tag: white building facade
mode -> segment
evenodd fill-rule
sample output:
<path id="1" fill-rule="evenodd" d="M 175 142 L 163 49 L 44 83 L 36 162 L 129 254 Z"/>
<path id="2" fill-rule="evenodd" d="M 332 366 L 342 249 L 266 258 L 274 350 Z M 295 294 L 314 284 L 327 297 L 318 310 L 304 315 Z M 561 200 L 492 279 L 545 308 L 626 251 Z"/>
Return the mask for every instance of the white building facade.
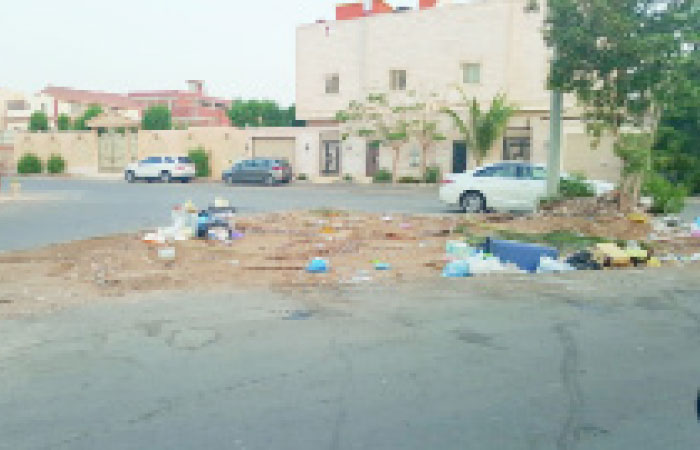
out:
<path id="1" fill-rule="evenodd" d="M 546 164 L 549 135 L 549 114 L 550 94 L 546 87 L 550 53 L 543 39 L 544 5 L 535 9 L 531 0 L 474 0 L 464 3 L 439 4 L 432 8 L 367 15 L 349 20 L 340 20 L 303 25 L 297 28 L 296 99 L 297 117 L 314 125 L 332 125 L 337 111 L 346 109 L 351 100 L 364 101 L 369 94 L 385 93 L 395 97 L 409 92 L 421 96 L 436 95 L 444 105 L 459 109 L 464 103 L 458 89 L 486 107 L 496 95 L 503 94 L 519 111 L 511 121 L 503 139 L 495 145 L 487 159 L 491 161 L 517 159 Z M 619 174 L 619 164 L 606 141 L 594 151 L 576 110 L 573 98 L 566 97 L 562 170 L 583 172 L 592 177 L 615 180 Z M 386 149 L 379 150 L 377 165 L 370 162 L 377 154 L 360 139 L 341 142 L 340 133 L 320 147 L 321 166 L 326 157 L 340 161 L 340 168 L 327 174 L 332 177 L 348 173 L 357 178 L 371 176 L 374 169 L 391 167 L 391 152 Z M 443 172 L 460 172 L 475 165 L 474 156 L 465 145 L 449 118 L 439 114 L 442 127 L 448 139 L 437 143 L 427 159 L 428 165 L 438 165 Z M 398 172 L 400 176 L 419 176 L 419 145 L 411 142 L 402 150 Z"/>

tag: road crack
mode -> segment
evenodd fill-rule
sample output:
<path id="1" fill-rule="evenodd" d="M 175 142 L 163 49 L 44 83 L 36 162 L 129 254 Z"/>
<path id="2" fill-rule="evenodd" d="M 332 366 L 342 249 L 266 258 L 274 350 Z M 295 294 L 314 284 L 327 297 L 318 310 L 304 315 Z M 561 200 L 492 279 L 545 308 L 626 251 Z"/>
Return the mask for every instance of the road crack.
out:
<path id="1" fill-rule="evenodd" d="M 560 367 L 560 375 L 567 399 L 566 414 L 563 426 L 556 442 L 556 446 L 557 450 L 573 450 L 577 445 L 580 438 L 581 418 L 583 406 L 583 395 L 578 376 L 580 368 L 578 347 L 574 337 L 568 327 L 562 324 L 558 324 L 554 326 L 554 331 L 557 335 L 563 350 L 563 355 Z"/>

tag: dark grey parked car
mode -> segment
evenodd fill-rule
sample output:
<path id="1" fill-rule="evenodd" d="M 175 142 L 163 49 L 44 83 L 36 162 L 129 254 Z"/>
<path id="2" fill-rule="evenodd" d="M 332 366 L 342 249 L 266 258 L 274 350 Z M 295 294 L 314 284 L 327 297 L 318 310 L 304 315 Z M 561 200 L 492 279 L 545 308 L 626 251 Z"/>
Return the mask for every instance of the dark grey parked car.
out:
<path id="1" fill-rule="evenodd" d="M 226 184 L 251 182 L 258 183 L 262 183 L 267 185 L 271 185 L 290 182 L 292 178 L 292 169 L 287 159 L 271 158 L 254 158 L 241 161 L 233 165 L 230 169 L 223 171 L 222 175 L 222 179 Z"/>

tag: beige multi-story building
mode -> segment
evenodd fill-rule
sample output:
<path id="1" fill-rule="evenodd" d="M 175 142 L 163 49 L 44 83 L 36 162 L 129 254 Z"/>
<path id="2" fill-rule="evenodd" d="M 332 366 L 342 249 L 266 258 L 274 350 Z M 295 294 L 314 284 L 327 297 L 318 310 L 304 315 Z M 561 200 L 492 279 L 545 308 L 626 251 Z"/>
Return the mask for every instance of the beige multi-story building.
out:
<path id="1" fill-rule="evenodd" d="M 546 163 L 548 150 L 550 93 L 546 87 L 550 53 L 543 39 L 544 1 L 540 5 L 530 0 L 475 0 L 459 3 L 420 0 L 419 8 L 412 10 L 388 8 L 385 2 L 375 0 L 371 11 L 364 9 L 360 3 L 339 5 L 337 19 L 299 26 L 297 30 L 296 97 L 297 117 L 312 124 L 332 124 L 337 111 L 347 108 L 350 101 L 366 99 L 369 94 L 387 93 L 395 97 L 410 92 L 425 96 L 435 94 L 445 105 L 457 108 L 465 105 L 459 90 L 486 106 L 496 95 L 503 94 L 519 111 L 511 121 L 503 139 L 494 146 L 488 160 L 517 159 Z M 568 171 L 582 171 L 595 178 L 617 179 L 619 164 L 606 142 L 593 151 L 582 122 L 578 119 L 573 97 L 565 98 L 565 117 L 561 168 Z M 379 167 L 391 168 L 391 151 L 379 151 L 378 165 L 371 162 L 377 155 L 359 139 L 344 142 L 328 140 L 320 149 L 322 165 L 324 158 L 339 161 L 339 167 L 331 164 L 330 176 L 346 173 L 343 167 L 363 167 L 368 176 Z M 458 172 L 474 166 L 474 158 L 447 117 L 439 117 L 448 141 L 436 144 L 428 163 L 440 166 L 443 171 Z M 408 144 L 399 166 L 400 175 L 417 175 L 418 144 Z"/>

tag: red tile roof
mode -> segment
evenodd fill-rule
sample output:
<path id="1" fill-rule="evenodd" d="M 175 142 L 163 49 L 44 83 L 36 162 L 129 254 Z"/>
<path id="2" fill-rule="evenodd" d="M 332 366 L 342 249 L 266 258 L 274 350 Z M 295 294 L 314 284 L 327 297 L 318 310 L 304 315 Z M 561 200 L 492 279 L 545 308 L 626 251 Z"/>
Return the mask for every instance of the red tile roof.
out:
<path id="1" fill-rule="evenodd" d="M 60 101 L 80 103 L 81 104 L 98 104 L 110 107 L 125 109 L 131 109 L 140 110 L 145 106 L 139 101 L 132 99 L 125 95 L 98 91 L 81 90 L 65 87 L 48 86 L 41 92 L 51 96 Z"/>

